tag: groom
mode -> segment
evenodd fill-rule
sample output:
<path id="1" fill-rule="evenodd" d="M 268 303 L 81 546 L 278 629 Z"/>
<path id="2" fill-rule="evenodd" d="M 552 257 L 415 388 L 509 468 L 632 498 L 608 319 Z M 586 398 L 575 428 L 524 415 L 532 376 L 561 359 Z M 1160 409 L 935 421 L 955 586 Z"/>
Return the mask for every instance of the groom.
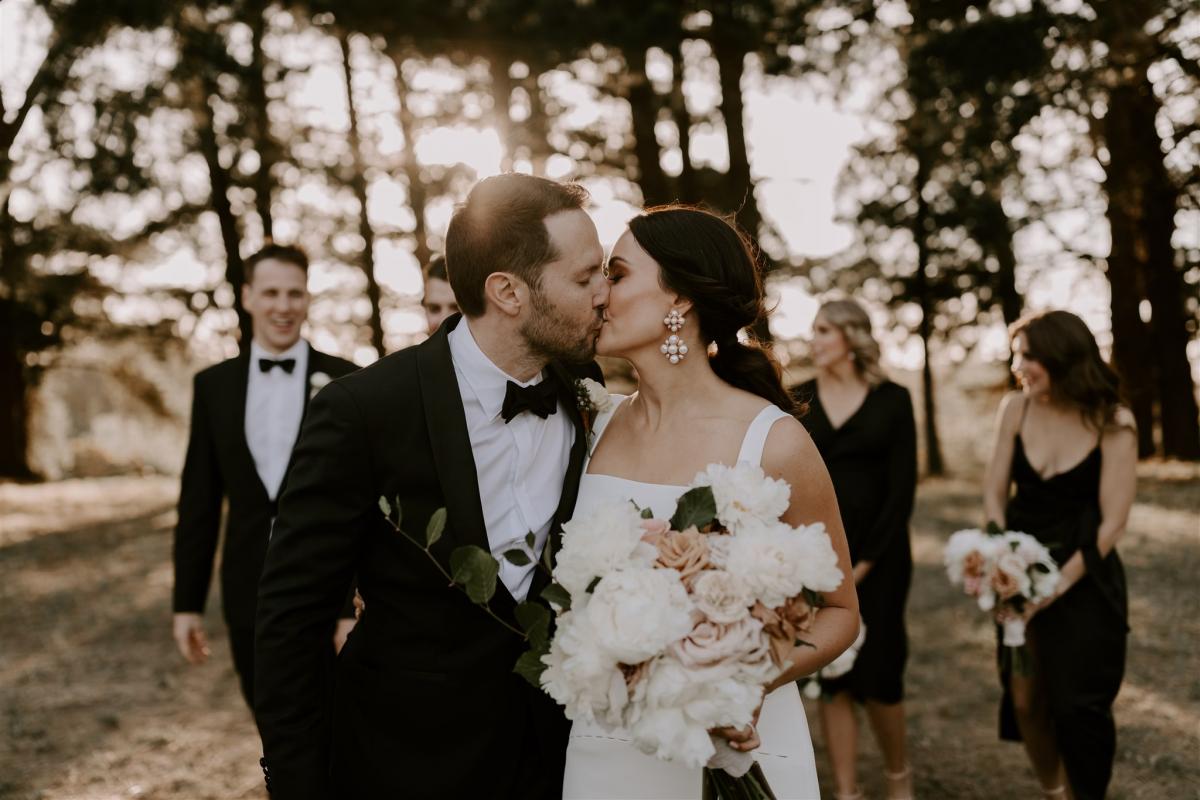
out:
<path id="1" fill-rule="evenodd" d="M 398 498 L 405 532 L 421 538 L 431 514 L 442 506 L 449 511 L 444 534 L 430 552 L 444 567 L 453 548 L 473 543 L 491 552 L 502 564 L 492 610 L 511 623 L 516 603 L 536 600 L 549 579 L 531 564 L 520 568 L 500 557 L 535 534 L 530 559 L 535 565 L 573 511 L 586 446 L 573 388 L 577 377 L 600 377 L 592 358 L 608 293 L 596 229 L 583 208 L 588 196 L 581 187 L 510 173 L 477 183 L 450 222 L 445 243 L 450 282 L 464 315 L 450 317 L 430 339 L 331 385 L 314 400 L 305 421 L 258 589 L 256 714 L 264 746 L 263 766 L 272 798 L 505 798 L 534 800 L 560 797 L 568 724 L 555 704 L 512 671 L 524 643 L 447 582 L 423 551 L 389 525 L 380 512 L 379 497 Z M 338 658 L 331 718 L 323 716 L 321 665 L 328 637 L 353 577 L 365 602 L 365 611 Z"/>

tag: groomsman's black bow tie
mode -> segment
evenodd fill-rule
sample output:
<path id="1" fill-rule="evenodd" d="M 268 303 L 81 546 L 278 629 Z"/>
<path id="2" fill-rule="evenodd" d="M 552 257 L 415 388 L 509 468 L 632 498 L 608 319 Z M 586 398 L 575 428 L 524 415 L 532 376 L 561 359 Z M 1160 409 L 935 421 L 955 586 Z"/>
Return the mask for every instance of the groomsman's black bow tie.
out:
<path id="1" fill-rule="evenodd" d="M 522 388 L 510 380 L 507 384 L 501 414 L 506 424 L 523 411 L 529 411 L 544 419 L 556 412 L 557 406 L 556 385 L 550 380 L 544 380 L 540 383 Z"/>
<path id="2" fill-rule="evenodd" d="M 295 367 L 297 361 L 293 358 L 289 358 L 278 360 L 274 360 L 266 358 L 259 358 L 259 366 L 262 373 L 269 373 L 274 367 L 279 367 L 286 373 L 290 375 Z"/>

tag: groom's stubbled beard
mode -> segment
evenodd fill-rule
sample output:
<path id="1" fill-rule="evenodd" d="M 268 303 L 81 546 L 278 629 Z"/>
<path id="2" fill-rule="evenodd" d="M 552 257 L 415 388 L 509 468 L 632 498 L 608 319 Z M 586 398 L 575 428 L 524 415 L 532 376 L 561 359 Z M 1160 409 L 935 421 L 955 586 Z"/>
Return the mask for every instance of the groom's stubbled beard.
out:
<path id="1" fill-rule="evenodd" d="M 530 296 L 533 313 L 521 328 L 521 333 L 531 351 L 547 360 L 576 364 L 586 363 L 594 358 L 602 319 L 600 309 L 591 309 L 587 316 L 571 315 L 552 302 L 542 289 L 533 289 Z"/>

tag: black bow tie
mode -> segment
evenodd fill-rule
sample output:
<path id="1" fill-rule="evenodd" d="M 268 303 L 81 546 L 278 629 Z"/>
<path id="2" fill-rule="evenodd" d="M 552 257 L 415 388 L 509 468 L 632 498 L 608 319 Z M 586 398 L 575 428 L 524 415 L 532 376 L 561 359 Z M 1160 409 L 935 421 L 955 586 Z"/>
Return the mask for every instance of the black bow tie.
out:
<path id="1" fill-rule="evenodd" d="M 293 358 L 289 358 L 278 360 L 274 360 L 266 358 L 260 358 L 258 363 L 262 373 L 269 373 L 274 367 L 279 367 L 286 373 L 290 375 L 295 367 L 297 361 Z"/>
<path id="2" fill-rule="evenodd" d="M 506 391 L 501 413 L 506 424 L 523 411 L 529 411 L 544 419 L 557 411 L 557 400 L 556 387 L 551 380 L 544 380 L 540 383 L 525 387 L 521 387 L 511 381 L 507 382 Z"/>

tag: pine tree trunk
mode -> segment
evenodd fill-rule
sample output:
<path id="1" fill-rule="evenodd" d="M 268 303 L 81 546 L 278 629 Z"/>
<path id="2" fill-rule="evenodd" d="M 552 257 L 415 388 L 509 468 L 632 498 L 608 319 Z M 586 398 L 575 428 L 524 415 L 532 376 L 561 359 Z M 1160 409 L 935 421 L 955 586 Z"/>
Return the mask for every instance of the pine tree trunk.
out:
<path id="1" fill-rule="evenodd" d="M 426 219 L 426 210 L 428 194 L 415 153 L 415 117 L 409 106 L 410 89 L 403 72 L 404 52 L 399 48 L 389 48 L 389 55 L 396 67 L 399 102 L 398 118 L 405 143 L 403 170 L 406 178 L 408 202 L 414 218 L 414 255 L 422 270 L 428 263 L 433 255 L 429 246 Z"/>
<path id="2" fill-rule="evenodd" d="M 1176 266 L 1172 239 L 1177 208 L 1177 193 L 1165 169 L 1161 141 L 1154 126 L 1160 104 L 1144 74 L 1136 83 L 1114 87 L 1110 93 L 1106 128 L 1110 158 L 1106 186 L 1117 177 L 1118 194 L 1110 193 L 1110 206 L 1127 218 L 1123 234 L 1135 236 L 1133 254 L 1151 310 L 1148 328 L 1149 349 L 1141 357 L 1152 356 L 1156 363 L 1157 391 L 1163 455 L 1190 460 L 1200 459 L 1200 420 L 1187 352 L 1189 338 L 1183 301 L 1185 289 L 1180 271 Z"/>
<path id="3" fill-rule="evenodd" d="M 0 208 L 0 278 L 7 287 L 10 297 L 0 296 L 0 478 L 28 479 L 33 477 L 28 461 L 29 393 L 26 370 L 20 345 L 20 310 L 11 295 L 13 284 L 21 270 L 16 262 L 19 257 L 12 233 L 13 222 L 9 212 L 9 198 L 6 194 Z"/>
<path id="4" fill-rule="evenodd" d="M 671 112 L 678 132 L 679 147 L 681 152 L 681 170 L 677 183 L 677 197 L 684 202 L 693 203 L 699 201 L 695 167 L 692 160 L 690 135 L 692 121 L 687 106 L 683 88 L 685 66 L 681 41 L 677 41 L 671 54 L 673 61 L 673 74 L 672 91 L 670 99 Z"/>
<path id="5" fill-rule="evenodd" d="M 254 184 L 256 209 L 261 221 L 264 239 L 269 240 L 273 238 L 272 196 L 273 192 L 272 171 L 278 159 L 278 147 L 271 135 L 266 87 L 265 62 L 262 46 L 265 29 L 265 16 L 266 4 L 257 0 L 249 5 L 249 19 L 252 35 L 252 60 L 249 77 L 250 112 L 254 121 L 255 145 L 260 161 Z"/>
<path id="6" fill-rule="evenodd" d="M 493 106 L 491 115 L 492 125 L 497 132 L 502 149 L 500 168 L 501 173 L 511 171 L 513 164 L 513 127 L 510 112 L 513 84 L 509 71 L 511 62 L 498 53 L 491 55 L 488 59 L 491 82 Z"/>
<path id="7" fill-rule="evenodd" d="M 368 213 L 368 188 L 358 123 L 357 109 L 354 101 L 350 43 L 346 32 L 340 31 L 338 41 L 341 49 L 344 78 L 348 104 L 349 126 L 349 143 L 353 161 L 350 183 L 359 204 L 359 234 L 363 241 L 360 265 L 367 282 L 367 296 L 370 303 L 370 317 L 371 343 L 380 359 L 386 354 L 385 339 L 381 310 L 381 288 L 375 275 L 374 247 L 375 237 Z"/>
<path id="8" fill-rule="evenodd" d="M 244 263 L 240 253 L 240 229 L 229 198 L 229 191 L 231 184 L 229 173 L 220 163 L 219 149 L 211 100 L 216 94 L 217 88 L 211 76 L 206 74 L 202 82 L 202 89 L 198 94 L 195 111 L 197 131 L 200 148 L 208 169 L 211 188 L 211 205 L 218 219 L 226 260 L 226 280 L 231 285 L 234 296 L 234 306 L 238 316 L 240 337 L 239 346 L 243 351 L 248 350 L 253 335 L 251 320 L 242 305 L 242 289 L 245 279 Z"/>
<path id="9" fill-rule="evenodd" d="M 917 210 L 913 220 L 912 234 L 916 245 L 917 255 L 916 270 L 910 284 L 921 311 L 918 333 L 922 344 L 922 386 L 927 474 L 936 476 L 944 474 L 945 469 L 936 422 L 935 392 L 930 353 L 930 341 L 932 337 L 932 320 L 934 309 L 926 270 L 929 262 L 928 232 L 929 208 L 922 192 L 929 175 L 929 158 L 920 152 L 914 152 L 917 162 L 914 192 L 917 202 Z"/>
<path id="10" fill-rule="evenodd" d="M 627 78 L 629 82 L 628 99 L 631 110 L 634 143 L 633 148 L 637 163 L 637 182 L 643 194 L 644 205 L 652 206 L 670 202 L 672 198 L 666 175 L 661 166 L 659 146 L 655 130 L 660 102 L 646 74 L 646 52 L 641 46 L 634 46 L 626 50 Z"/>

